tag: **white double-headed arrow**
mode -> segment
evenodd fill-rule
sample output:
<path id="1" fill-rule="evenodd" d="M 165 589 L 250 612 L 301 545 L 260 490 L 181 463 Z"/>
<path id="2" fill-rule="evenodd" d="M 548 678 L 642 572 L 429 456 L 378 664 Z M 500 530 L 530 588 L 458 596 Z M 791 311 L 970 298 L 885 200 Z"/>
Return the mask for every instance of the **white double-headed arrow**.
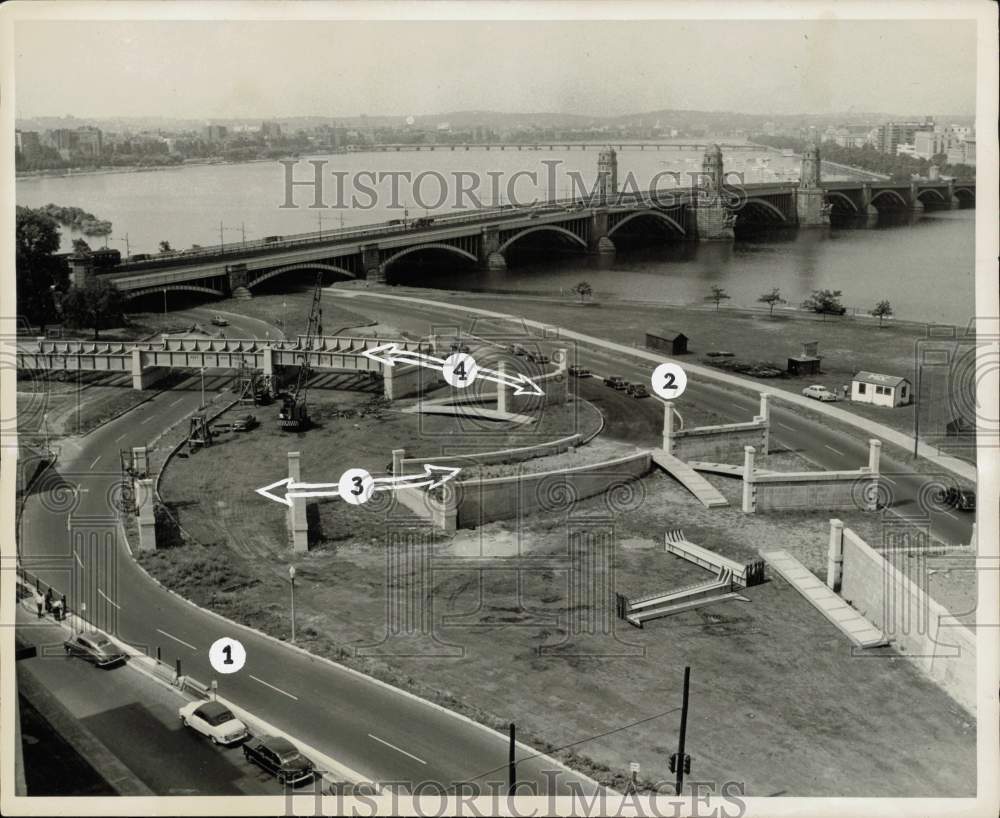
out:
<path id="1" fill-rule="evenodd" d="M 390 342 L 365 351 L 361 354 L 370 359 L 386 365 L 393 366 L 398 363 L 422 366 L 439 371 L 443 371 L 446 359 L 400 348 L 397 342 Z M 513 395 L 543 395 L 544 391 L 534 380 L 520 373 L 515 374 L 503 373 L 478 366 L 475 377 L 507 386 L 514 389 Z"/>
<path id="2" fill-rule="evenodd" d="M 340 495 L 339 483 L 307 483 L 294 481 L 289 476 L 266 486 L 256 489 L 257 493 L 266 498 L 291 507 L 294 498 L 336 497 Z M 424 464 L 424 473 L 391 477 L 372 478 L 373 491 L 391 491 L 400 488 L 416 488 L 425 487 L 429 490 L 436 488 L 455 478 L 462 469 L 456 467 Z M 280 492 L 282 486 L 286 487 L 283 497 Z"/>

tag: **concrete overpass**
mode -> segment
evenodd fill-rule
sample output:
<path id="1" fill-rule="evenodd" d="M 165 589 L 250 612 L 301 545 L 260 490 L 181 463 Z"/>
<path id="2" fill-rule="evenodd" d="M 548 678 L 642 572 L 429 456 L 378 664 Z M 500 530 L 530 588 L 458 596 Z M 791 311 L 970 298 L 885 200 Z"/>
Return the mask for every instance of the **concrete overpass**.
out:
<path id="1" fill-rule="evenodd" d="M 831 214 L 858 219 L 863 224 L 873 224 L 882 210 L 920 213 L 924 209 L 975 206 L 975 181 L 944 180 L 823 182 L 818 148 L 813 147 L 803 154 L 801 178 L 796 182 L 735 185 L 726 180 L 721 149 L 717 145 L 706 152 L 698 186 L 642 191 L 618 190 L 615 151 L 602 151 L 597 184 L 589 199 L 565 199 L 529 207 L 507 206 L 412 221 L 397 220 L 368 226 L 302 234 L 165 255 L 97 271 L 87 256 L 70 258 L 73 282 L 77 287 L 94 275 L 109 278 L 129 298 L 169 291 L 193 291 L 217 296 L 250 297 L 257 286 L 277 276 L 322 270 L 348 278 L 384 284 L 393 265 L 411 254 L 432 251 L 447 253 L 471 265 L 502 271 L 506 266 L 506 250 L 530 235 L 548 235 L 581 252 L 615 252 L 614 237 L 627 226 L 630 231 L 661 230 L 669 238 L 704 241 L 733 240 L 735 227 L 774 226 L 809 227 L 829 224 Z"/>
<path id="2" fill-rule="evenodd" d="M 283 367 L 301 366 L 307 359 L 311 369 L 369 373 L 382 379 L 385 397 L 394 399 L 415 393 L 420 385 L 419 367 L 399 364 L 390 367 L 363 355 L 364 351 L 391 342 L 406 350 L 433 354 L 434 344 L 403 339 L 381 339 L 366 337 L 324 336 L 316 338 L 307 346 L 303 335 L 295 341 L 263 341 L 252 339 L 209 339 L 162 336 L 159 342 L 111 343 L 39 339 L 16 352 L 18 372 L 118 372 L 131 374 L 133 389 L 141 390 L 153 384 L 170 370 L 229 369 L 252 368 L 271 378 Z"/>

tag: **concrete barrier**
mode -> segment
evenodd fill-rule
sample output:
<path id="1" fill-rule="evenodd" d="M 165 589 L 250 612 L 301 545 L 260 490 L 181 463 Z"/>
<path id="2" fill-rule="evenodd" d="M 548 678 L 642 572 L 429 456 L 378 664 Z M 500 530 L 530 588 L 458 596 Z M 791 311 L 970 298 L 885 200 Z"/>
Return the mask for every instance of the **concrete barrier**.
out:
<path id="1" fill-rule="evenodd" d="M 834 519 L 831 523 L 830 566 L 840 566 L 839 595 L 881 630 L 902 655 L 914 660 L 917 667 L 969 712 L 975 714 L 977 666 L 975 633 L 957 620 L 954 615 L 928 595 L 926 590 L 908 577 L 849 528 L 832 525 L 839 522 Z M 923 555 L 912 555 L 909 559 L 918 561 L 915 572 L 918 577 L 926 577 L 926 568 L 919 563 Z"/>
<path id="2" fill-rule="evenodd" d="M 746 513 L 769 510 L 820 509 L 857 509 L 874 512 L 878 504 L 880 441 L 871 438 L 869 442 L 869 465 L 853 470 L 810 472 L 761 472 L 754 469 L 755 449 L 751 446 L 745 447 L 743 482 L 742 511 Z"/>

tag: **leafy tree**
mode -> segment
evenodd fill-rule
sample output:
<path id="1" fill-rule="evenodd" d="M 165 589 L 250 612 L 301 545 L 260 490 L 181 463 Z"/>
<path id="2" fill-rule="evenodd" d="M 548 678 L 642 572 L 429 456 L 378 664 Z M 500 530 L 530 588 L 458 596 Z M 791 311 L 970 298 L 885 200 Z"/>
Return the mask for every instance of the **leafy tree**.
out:
<path id="1" fill-rule="evenodd" d="M 172 248 L 168 240 L 164 240 L 159 242 L 159 251 L 162 253 L 167 253 L 172 251 Z"/>
<path id="2" fill-rule="evenodd" d="M 83 238 L 77 238 L 72 241 L 73 250 L 75 254 L 80 255 L 90 254 L 91 250 L 90 246 Z"/>
<path id="3" fill-rule="evenodd" d="M 773 315 L 773 309 L 777 303 L 788 303 L 780 294 L 780 288 L 775 287 L 768 293 L 762 294 L 757 300 L 758 302 L 767 304 L 769 307 L 769 315 Z"/>
<path id="4" fill-rule="evenodd" d="M 802 307 L 821 314 L 825 317 L 828 314 L 835 314 L 842 315 L 846 311 L 838 299 L 842 296 L 842 291 L 838 290 L 821 289 L 819 290 L 813 290 L 811 296 L 802 302 Z"/>
<path id="5" fill-rule="evenodd" d="M 60 304 L 65 320 L 72 325 L 83 327 L 93 327 L 95 340 L 99 339 L 99 330 L 120 316 L 124 302 L 122 294 L 112 282 L 106 279 L 94 278 L 83 287 L 70 289 L 63 294 Z"/>
<path id="6" fill-rule="evenodd" d="M 46 324 L 54 320 L 56 315 L 53 290 L 66 284 L 67 276 L 61 260 L 54 255 L 60 244 L 60 237 L 56 221 L 42 211 L 18 206 L 16 210 L 16 226 L 15 239 L 17 306 L 19 313 L 32 322 L 38 323 L 43 332 Z"/>
<path id="7" fill-rule="evenodd" d="M 720 302 L 723 300 L 727 300 L 731 298 L 726 292 L 724 288 L 714 285 L 713 284 L 710 288 L 711 295 L 705 297 L 705 300 L 712 301 L 716 304 L 716 310 L 719 311 Z"/>
<path id="8" fill-rule="evenodd" d="M 883 325 L 883 318 L 893 316 L 893 308 L 888 300 L 882 300 L 877 303 L 872 311 L 872 315 L 879 317 L 879 323 L 880 329 Z"/>
<path id="9" fill-rule="evenodd" d="M 573 288 L 573 292 L 578 294 L 582 303 L 587 298 L 591 297 L 593 291 L 591 285 L 585 281 L 581 281 Z"/>

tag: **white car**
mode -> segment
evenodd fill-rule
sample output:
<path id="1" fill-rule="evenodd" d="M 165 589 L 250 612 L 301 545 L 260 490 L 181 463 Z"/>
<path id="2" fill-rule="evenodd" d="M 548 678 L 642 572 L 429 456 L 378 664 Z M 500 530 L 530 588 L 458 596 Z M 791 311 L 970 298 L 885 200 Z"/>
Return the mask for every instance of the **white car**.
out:
<path id="1" fill-rule="evenodd" d="M 838 400 L 836 394 L 821 385 L 810 385 L 802 390 L 802 395 L 811 398 L 824 402 L 830 402 Z"/>
<path id="2" fill-rule="evenodd" d="M 216 701 L 201 700 L 188 703 L 179 709 L 179 715 L 183 724 L 210 738 L 213 744 L 232 745 L 248 737 L 249 732 L 245 724 L 234 716 L 228 708 Z"/>

